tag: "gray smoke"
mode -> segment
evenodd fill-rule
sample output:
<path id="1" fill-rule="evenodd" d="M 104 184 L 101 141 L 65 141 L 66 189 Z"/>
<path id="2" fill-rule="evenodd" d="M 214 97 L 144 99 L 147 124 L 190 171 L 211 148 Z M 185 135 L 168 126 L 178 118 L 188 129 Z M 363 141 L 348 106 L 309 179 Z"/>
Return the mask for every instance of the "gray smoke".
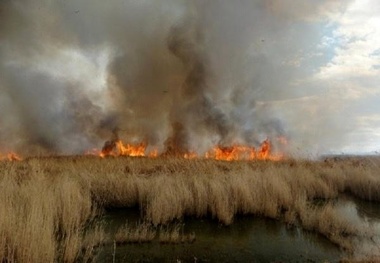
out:
<path id="1" fill-rule="evenodd" d="M 313 19 L 331 5 L 342 7 L 337 1 L 317 1 L 313 4 L 306 4 L 302 1 L 254 0 L 228 1 L 187 1 L 167 0 L 127 1 L 75 0 L 55 1 L 1 0 L 0 8 L 0 149 L 22 150 L 31 154 L 51 152 L 56 153 L 79 153 L 94 147 L 100 148 L 106 140 L 113 136 L 113 131 L 118 130 L 118 136 L 127 142 L 147 142 L 150 147 L 158 147 L 161 152 L 194 150 L 202 153 L 215 144 L 226 146 L 235 143 L 244 143 L 256 146 L 264 139 L 283 135 L 293 137 L 286 121 L 263 101 L 291 98 L 294 92 L 288 84 L 295 77 L 309 72 L 286 67 L 282 64 L 289 54 L 295 53 L 320 37 L 315 29 L 297 27 L 297 22 Z"/>

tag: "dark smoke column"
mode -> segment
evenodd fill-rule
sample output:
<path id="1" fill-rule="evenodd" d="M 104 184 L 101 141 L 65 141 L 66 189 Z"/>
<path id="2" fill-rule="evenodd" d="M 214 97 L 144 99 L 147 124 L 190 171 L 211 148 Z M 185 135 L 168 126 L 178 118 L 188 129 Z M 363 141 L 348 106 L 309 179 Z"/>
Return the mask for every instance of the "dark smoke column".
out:
<path id="1" fill-rule="evenodd" d="M 186 72 L 186 76 L 184 82 L 180 88 L 179 98 L 176 102 L 171 110 L 172 136 L 166 141 L 167 151 L 172 152 L 178 151 L 179 153 L 188 152 L 190 149 L 189 141 L 190 133 L 199 130 L 205 129 L 214 133 L 220 136 L 222 142 L 228 135 L 231 126 L 228 121 L 226 116 L 219 110 L 215 106 L 212 101 L 207 95 L 208 87 L 208 79 L 212 74 L 209 67 L 207 55 L 203 49 L 203 41 L 204 41 L 202 29 L 195 19 L 184 19 L 181 24 L 173 26 L 169 32 L 168 41 L 168 48 L 183 64 Z"/>

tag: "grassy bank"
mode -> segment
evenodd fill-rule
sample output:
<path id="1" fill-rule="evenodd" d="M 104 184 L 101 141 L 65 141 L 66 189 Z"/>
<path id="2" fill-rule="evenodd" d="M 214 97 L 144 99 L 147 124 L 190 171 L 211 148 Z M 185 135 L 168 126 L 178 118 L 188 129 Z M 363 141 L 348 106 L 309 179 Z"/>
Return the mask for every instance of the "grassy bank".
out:
<path id="1" fill-rule="evenodd" d="M 340 193 L 347 193 L 362 199 L 380 202 L 380 158 L 370 158 L 332 159 L 320 161 L 312 161 L 290 160 L 278 162 L 253 161 L 225 162 L 210 160 L 192 160 L 169 158 L 111 158 L 101 159 L 93 157 L 61 157 L 59 158 L 33 158 L 18 162 L 0 162 L 0 260 L 11 262 L 60 262 L 91 261 L 94 248 L 108 238 L 101 229 L 86 230 L 87 226 L 102 209 L 108 207 L 127 207 L 138 206 L 148 221 L 155 227 L 186 216 L 201 217 L 211 217 L 224 224 L 231 224 L 236 214 L 250 214 L 282 220 L 290 225 L 299 225 L 306 229 L 319 232 L 346 250 L 355 254 L 358 247 L 357 242 L 363 239 L 370 239 L 374 234 L 370 227 L 353 224 L 342 217 L 332 203 L 320 206 L 311 205 L 316 200 L 328 200 L 337 198 Z"/>

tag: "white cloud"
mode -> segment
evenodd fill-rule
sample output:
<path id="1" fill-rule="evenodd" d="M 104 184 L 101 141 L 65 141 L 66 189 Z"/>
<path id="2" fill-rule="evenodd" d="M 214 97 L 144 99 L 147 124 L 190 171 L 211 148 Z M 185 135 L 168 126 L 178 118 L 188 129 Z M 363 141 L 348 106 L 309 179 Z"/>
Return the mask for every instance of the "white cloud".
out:
<path id="1" fill-rule="evenodd" d="M 336 29 L 333 33 L 334 40 L 330 37 L 326 37 L 322 39 L 321 46 L 328 46 L 332 47 L 335 43 L 335 55 L 331 61 L 326 65 L 322 67 L 316 77 L 322 79 L 346 79 L 375 77 L 380 79 L 378 67 L 380 63 L 380 58 L 377 54 L 380 46 L 380 5 L 378 0 L 355 0 L 342 15 L 335 17 Z"/>
<path id="2" fill-rule="evenodd" d="M 368 115 L 359 116 L 353 120 L 357 129 L 351 132 L 348 136 L 350 142 L 342 149 L 349 152 L 364 153 L 372 152 L 380 150 L 380 114 L 370 114 Z"/>

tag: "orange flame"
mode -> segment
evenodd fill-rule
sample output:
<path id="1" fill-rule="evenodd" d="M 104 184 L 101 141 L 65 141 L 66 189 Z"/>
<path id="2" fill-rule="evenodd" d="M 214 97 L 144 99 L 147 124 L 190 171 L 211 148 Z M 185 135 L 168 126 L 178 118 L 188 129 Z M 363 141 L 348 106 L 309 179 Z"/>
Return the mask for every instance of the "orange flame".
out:
<path id="1" fill-rule="evenodd" d="M 157 149 L 153 149 L 148 155 L 148 157 L 153 158 L 154 158 L 158 157 L 158 150 Z"/>
<path id="2" fill-rule="evenodd" d="M 196 159 L 201 158 L 227 161 L 248 160 L 268 160 L 277 161 L 285 158 L 282 154 L 276 154 L 272 153 L 272 147 L 271 143 L 268 139 L 263 142 L 259 148 L 242 145 L 235 145 L 228 147 L 217 146 L 206 152 L 203 156 L 199 155 L 195 152 L 191 151 L 185 153 L 181 156 L 186 159 Z M 152 158 L 159 156 L 158 150 L 154 149 L 148 152 L 146 143 L 132 144 L 125 144 L 120 140 L 116 140 L 114 141 L 108 141 L 101 151 L 94 149 L 88 152 L 86 154 L 99 156 L 103 158 L 107 156 L 112 156 L 116 157 L 119 156 L 142 157 L 146 156 Z M 283 144 L 287 143 L 285 138 L 278 139 L 279 143 Z"/>
<path id="3" fill-rule="evenodd" d="M 102 150 L 94 149 L 91 150 L 86 152 L 86 155 L 93 155 L 98 156 L 103 158 L 107 156 L 112 156 L 116 157 L 121 156 L 140 157 L 144 157 L 147 156 L 151 158 L 157 157 L 158 153 L 157 149 L 154 149 L 147 153 L 147 147 L 145 143 L 133 144 L 124 144 L 121 140 L 117 140 L 117 141 L 106 142 L 106 143 Z"/>
<path id="4" fill-rule="evenodd" d="M 137 145 L 132 145 L 130 144 L 124 145 L 122 141 L 120 141 L 120 140 L 116 142 L 116 147 L 118 154 L 119 155 L 123 156 L 140 157 L 145 156 L 146 145 L 143 143 L 141 143 Z"/>
<path id="5" fill-rule="evenodd" d="M 228 161 L 239 160 L 245 160 L 254 159 L 255 157 L 255 148 L 253 147 L 244 146 L 240 145 L 234 145 L 236 146 L 226 147 L 222 147 L 218 146 L 213 149 L 213 150 L 206 153 L 206 158 L 210 158 L 212 159 Z"/>
<path id="6" fill-rule="evenodd" d="M 269 141 L 270 140 L 265 140 L 262 144 L 260 150 L 258 152 L 258 157 L 259 159 L 263 159 L 265 160 L 269 158 L 270 156 L 271 149 L 271 145 Z"/>
<path id="7" fill-rule="evenodd" d="M 194 159 L 198 158 L 198 157 L 197 153 L 191 151 L 189 152 L 184 154 L 183 157 L 186 159 Z"/>
<path id="8" fill-rule="evenodd" d="M 265 140 L 262 144 L 261 147 L 257 150 L 253 147 L 246 146 L 242 145 L 236 145 L 229 147 L 224 147 L 216 146 L 213 150 L 206 153 L 205 157 L 211 159 L 222 160 L 226 161 L 245 160 L 256 160 L 254 159 L 263 160 L 278 160 L 283 159 L 283 155 L 278 155 L 271 153 L 271 144 L 269 140 Z"/>
<path id="9" fill-rule="evenodd" d="M 22 159 L 19 155 L 13 152 L 11 152 L 7 154 L 1 154 L 0 152 L 0 161 L 6 160 L 11 161 L 21 161 Z"/>

